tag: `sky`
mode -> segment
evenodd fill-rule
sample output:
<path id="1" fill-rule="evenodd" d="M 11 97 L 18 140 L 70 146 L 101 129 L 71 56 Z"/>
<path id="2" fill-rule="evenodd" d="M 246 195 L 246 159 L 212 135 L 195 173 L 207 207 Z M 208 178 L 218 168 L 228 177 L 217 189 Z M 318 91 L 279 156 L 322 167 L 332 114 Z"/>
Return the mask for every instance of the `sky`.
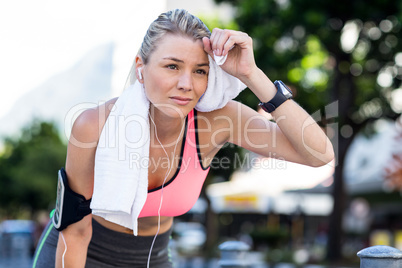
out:
<path id="1" fill-rule="evenodd" d="M 152 21 L 162 12 L 166 9 L 166 0 L 149 0 L 145 1 L 123 0 L 34 0 L 15 0 L 11 1 L 0 1 L 0 117 L 4 116 L 20 96 L 40 85 L 52 76 L 69 69 L 88 52 L 100 45 L 112 42 L 116 44 L 116 49 L 113 61 L 115 72 L 112 82 L 112 89 L 121 91 L 133 60 L 147 28 Z"/>

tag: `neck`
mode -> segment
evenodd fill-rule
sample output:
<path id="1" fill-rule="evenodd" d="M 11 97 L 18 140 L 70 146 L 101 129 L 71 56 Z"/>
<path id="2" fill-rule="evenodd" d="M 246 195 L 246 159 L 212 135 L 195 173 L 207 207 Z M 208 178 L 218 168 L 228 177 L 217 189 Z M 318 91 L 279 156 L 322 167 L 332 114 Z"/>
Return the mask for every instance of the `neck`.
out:
<path id="1" fill-rule="evenodd" d="M 160 141 L 165 144 L 169 144 L 176 141 L 181 133 L 183 128 L 184 128 L 186 117 L 183 118 L 179 117 L 176 118 L 170 117 L 156 109 L 150 109 L 149 113 L 150 121 L 150 129 L 151 137 L 155 137 L 155 128 Z"/>

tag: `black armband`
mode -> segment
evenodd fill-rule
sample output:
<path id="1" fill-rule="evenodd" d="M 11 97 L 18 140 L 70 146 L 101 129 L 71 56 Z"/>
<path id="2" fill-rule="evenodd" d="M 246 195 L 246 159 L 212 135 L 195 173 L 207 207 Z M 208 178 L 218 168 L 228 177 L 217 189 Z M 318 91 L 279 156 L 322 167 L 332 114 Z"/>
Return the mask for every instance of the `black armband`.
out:
<path id="1" fill-rule="evenodd" d="M 67 176 L 64 168 L 61 168 L 58 173 L 58 179 L 57 194 L 56 205 L 52 219 L 55 228 L 59 231 L 61 231 L 71 224 L 72 224 L 81 220 L 92 212 L 90 206 L 91 199 L 87 200 L 86 201 L 85 197 L 75 192 L 69 187 L 68 182 Z"/>

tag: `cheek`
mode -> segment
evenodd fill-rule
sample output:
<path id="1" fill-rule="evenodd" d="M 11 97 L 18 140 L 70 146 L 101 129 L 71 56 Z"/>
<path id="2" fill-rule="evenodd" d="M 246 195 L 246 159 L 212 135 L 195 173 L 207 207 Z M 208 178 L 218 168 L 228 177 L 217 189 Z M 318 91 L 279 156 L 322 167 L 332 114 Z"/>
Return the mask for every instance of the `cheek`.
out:
<path id="1" fill-rule="evenodd" d="M 146 82 L 144 83 L 145 89 L 145 93 L 147 97 L 151 102 L 156 100 L 155 98 L 159 97 L 158 96 L 157 90 L 158 86 L 157 83 L 153 82 L 144 81 Z M 152 81 L 154 80 L 150 80 L 148 81 Z"/>
<path id="2" fill-rule="evenodd" d="M 163 79 L 158 78 L 154 78 L 152 77 L 145 82 L 145 91 L 148 98 L 152 97 L 154 98 L 159 96 L 162 91 L 163 91 L 164 87 Z"/>
<path id="3" fill-rule="evenodd" d="M 208 81 L 207 79 L 201 83 L 199 84 L 201 84 L 198 91 L 199 95 L 199 96 L 203 95 L 206 91 L 208 85 Z"/>
<path id="4" fill-rule="evenodd" d="M 206 90 L 207 90 L 207 86 L 205 86 L 201 91 L 200 96 L 205 94 Z"/>
<path id="5" fill-rule="evenodd" d="M 197 92 L 202 94 L 206 91 L 208 84 L 208 75 L 207 75 L 200 77 L 201 76 L 196 77 L 198 76 L 194 77 L 193 83 L 194 87 L 194 88 Z"/>

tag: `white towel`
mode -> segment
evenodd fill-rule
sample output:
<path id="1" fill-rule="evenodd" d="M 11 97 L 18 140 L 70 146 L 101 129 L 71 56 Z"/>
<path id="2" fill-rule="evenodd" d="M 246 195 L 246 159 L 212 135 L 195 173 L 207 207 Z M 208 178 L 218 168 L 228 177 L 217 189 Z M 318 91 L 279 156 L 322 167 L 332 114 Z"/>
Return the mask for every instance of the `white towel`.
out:
<path id="1" fill-rule="evenodd" d="M 137 219 L 146 199 L 148 184 L 148 169 L 149 141 L 150 136 L 148 119 L 149 103 L 142 85 L 137 80 L 135 84 L 125 89 L 116 102 L 113 109 L 110 113 L 108 118 L 102 131 L 95 155 L 94 190 L 91 204 L 92 214 L 101 216 L 107 220 L 134 230 L 134 234 L 137 235 Z"/>
<path id="2" fill-rule="evenodd" d="M 227 54 L 224 56 L 217 56 L 214 51 L 213 56 L 214 54 L 214 59 L 216 63 L 216 64 L 220 66 L 224 64 L 227 58 L 228 54 Z M 233 45 L 229 50 L 229 51 L 233 49 L 235 46 Z"/>
<path id="3" fill-rule="evenodd" d="M 207 112 L 222 108 L 227 104 L 227 102 L 235 98 L 240 92 L 246 88 L 246 85 L 242 83 L 239 79 L 227 73 L 209 56 L 209 67 L 210 67 L 208 79 L 208 85 L 206 91 L 198 103 L 195 107 L 196 110 L 203 112 Z M 226 59 L 227 55 L 223 57 L 219 55 L 220 66 Z M 219 57 L 215 56 L 216 60 Z"/>
<path id="4" fill-rule="evenodd" d="M 91 205 L 92 213 L 101 216 L 107 220 L 133 230 L 134 235 L 138 235 L 138 217 L 146 200 L 148 185 L 148 167 L 150 138 L 148 113 L 149 109 L 149 101 L 146 96 L 143 85 L 137 81 L 125 90 L 116 102 L 102 130 L 95 156 L 94 189 Z M 246 86 L 238 79 L 226 73 L 209 56 L 210 67 L 207 90 L 195 108 L 200 111 L 206 112 L 221 108 L 226 105 L 228 101 L 236 97 Z"/>
<path id="5" fill-rule="evenodd" d="M 227 54 L 224 56 L 217 56 L 214 52 L 214 59 L 217 65 L 223 65 L 227 58 L 228 54 Z"/>

